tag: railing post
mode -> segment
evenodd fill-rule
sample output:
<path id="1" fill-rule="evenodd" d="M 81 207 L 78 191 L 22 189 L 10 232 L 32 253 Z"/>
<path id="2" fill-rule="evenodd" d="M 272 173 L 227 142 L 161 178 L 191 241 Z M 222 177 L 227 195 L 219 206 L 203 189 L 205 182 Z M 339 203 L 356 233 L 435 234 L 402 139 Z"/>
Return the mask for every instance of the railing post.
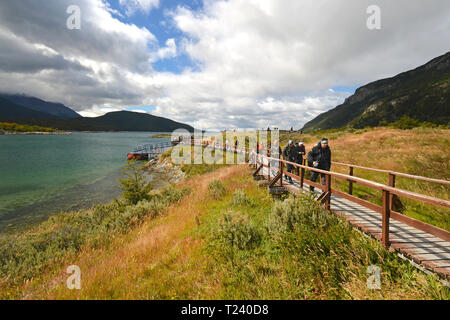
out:
<path id="1" fill-rule="evenodd" d="M 352 195 L 353 193 L 353 182 L 351 181 L 349 181 L 349 194 Z M 354 168 L 351 166 L 350 165 L 349 174 L 351 176 L 353 176 L 353 172 Z"/>
<path id="2" fill-rule="evenodd" d="M 389 173 L 389 178 L 388 185 L 391 187 L 395 187 L 395 182 L 396 178 L 395 174 Z M 394 194 L 390 194 L 389 203 L 389 209 L 392 210 L 393 210 L 393 206 L 394 200 L 395 195 Z"/>
<path id="3" fill-rule="evenodd" d="M 283 170 L 284 164 L 280 159 L 280 171 L 281 173 L 280 186 L 284 185 L 283 184 Z"/>
<path id="4" fill-rule="evenodd" d="M 305 170 L 302 166 L 300 174 L 300 189 L 303 189 L 304 179 L 305 174 Z"/>
<path id="5" fill-rule="evenodd" d="M 390 247 L 389 246 L 389 231 L 390 209 L 390 195 L 389 191 L 383 190 L 382 193 L 382 245 L 386 248 Z"/>
<path id="6" fill-rule="evenodd" d="M 326 174 L 325 178 L 326 182 L 326 191 L 327 193 L 326 198 L 324 204 L 325 211 L 326 210 L 330 210 L 331 208 L 331 175 L 327 174 Z"/>
<path id="7" fill-rule="evenodd" d="M 270 181 L 271 176 L 271 172 L 270 169 L 271 171 L 271 166 L 270 159 L 268 159 L 268 180 Z"/>

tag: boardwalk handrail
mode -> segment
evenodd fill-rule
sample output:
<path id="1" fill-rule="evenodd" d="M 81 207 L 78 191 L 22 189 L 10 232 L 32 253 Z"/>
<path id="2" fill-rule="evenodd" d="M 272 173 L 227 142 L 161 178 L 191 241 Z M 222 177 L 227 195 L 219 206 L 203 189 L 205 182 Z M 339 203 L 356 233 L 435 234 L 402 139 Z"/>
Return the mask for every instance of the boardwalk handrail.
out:
<path id="1" fill-rule="evenodd" d="M 356 165 L 332 161 L 332 164 L 349 167 L 350 168 L 360 169 L 370 171 L 382 173 L 408 178 L 417 180 L 421 180 L 427 182 L 449 185 L 450 185 L 450 180 L 437 179 L 426 177 L 408 174 L 394 171 L 390 170 L 373 168 Z"/>
<path id="2" fill-rule="evenodd" d="M 305 182 L 311 186 L 321 189 L 324 192 L 319 196 L 319 200 L 323 203 L 326 209 L 330 210 L 331 206 L 331 194 L 335 194 L 373 210 L 382 214 L 382 231 L 381 242 L 385 247 L 389 247 L 389 221 L 391 217 L 394 219 L 441 238 L 450 242 L 450 232 L 445 230 L 399 213 L 392 210 L 392 204 L 393 196 L 400 196 L 447 208 L 450 208 L 450 201 L 429 196 L 397 188 L 395 186 L 395 172 L 387 170 L 383 170 L 384 173 L 389 173 L 389 185 L 387 185 L 362 178 L 336 172 L 323 170 L 292 162 L 283 159 L 270 157 L 257 152 L 254 150 L 236 148 L 232 145 L 226 146 L 216 142 L 206 144 L 201 140 L 197 140 L 191 139 L 190 145 L 208 146 L 227 151 L 233 151 L 241 153 L 252 154 L 256 157 L 253 163 L 257 168 L 255 174 L 259 172 L 263 166 L 269 168 L 269 181 L 271 178 L 271 163 L 278 163 L 279 167 L 275 170 L 278 174 L 269 182 L 269 187 L 274 186 L 279 180 L 281 187 L 283 184 L 283 174 L 300 181 L 300 189 L 302 189 Z M 382 207 L 354 196 L 351 193 L 353 188 L 349 188 L 349 194 L 332 188 L 331 185 L 331 177 L 347 181 L 351 184 L 356 183 L 382 192 Z M 325 185 L 313 182 L 305 178 L 305 174 L 306 170 L 313 171 L 325 175 Z M 283 170 L 284 165 L 291 165 L 299 169 L 299 176 Z M 399 173 L 403 176 L 415 176 Z M 264 163 L 263 159 L 267 159 L 267 164 Z M 426 179 L 432 179 L 430 178 L 420 177 Z"/>
<path id="3" fill-rule="evenodd" d="M 446 207 L 450 209 L 450 201 L 442 199 L 424 195 L 417 193 L 393 187 L 366 179 L 335 172 L 318 169 L 276 158 L 272 158 L 264 155 L 260 155 L 260 157 L 264 157 L 270 161 L 277 161 L 297 167 L 316 172 L 332 176 L 341 179 L 349 181 L 349 180 L 374 189 L 388 191 L 393 194 L 425 202 L 432 204 Z"/>

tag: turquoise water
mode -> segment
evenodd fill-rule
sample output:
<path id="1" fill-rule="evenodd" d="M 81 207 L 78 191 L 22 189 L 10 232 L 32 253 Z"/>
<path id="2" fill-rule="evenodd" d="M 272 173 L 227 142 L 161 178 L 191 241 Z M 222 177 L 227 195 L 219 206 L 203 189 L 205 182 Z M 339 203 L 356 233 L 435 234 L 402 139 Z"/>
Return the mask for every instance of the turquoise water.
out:
<path id="1" fill-rule="evenodd" d="M 18 228 L 44 220 L 49 216 L 63 210 L 74 210 L 91 206 L 96 203 L 107 202 L 119 196 L 121 192 L 118 181 L 120 171 L 126 163 L 126 155 L 135 145 L 168 141 L 170 139 L 150 138 L 152 133 L 136 132 L 122 132 L 120 133 L 74 133 L 70 135 L 0 135 L 0 231 Z"/>

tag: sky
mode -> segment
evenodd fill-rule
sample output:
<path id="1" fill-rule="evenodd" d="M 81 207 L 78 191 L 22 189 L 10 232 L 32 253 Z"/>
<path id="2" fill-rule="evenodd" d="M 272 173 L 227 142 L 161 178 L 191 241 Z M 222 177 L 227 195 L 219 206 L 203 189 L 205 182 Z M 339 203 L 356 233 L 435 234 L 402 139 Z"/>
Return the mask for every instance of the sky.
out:
<path id="1" fill-rule="evenodd" d="M 262 128 L 273 126 L 281 128 L 299 128 L 318 115 L 344 102 L 359 86 L 415 68 L 450 50 L 450 4 L 448 0 L 227 0 L 21 0 L 9 1 L 1 0 L 0 5 L 0 92 L 32 95 L 50 101 L 61 102 L 84 116 L 98 116 L 112 111 L 123 110 L 149 113 L 189 124 L 201 129 Z M 376 5 L 380 10 L 379 29 L 368 28 L 367 21 L 373 18 L 373 11 L 367 12 L 369 5 Z M 80 28 L 68 28 L 68 20 L 73 18 L 73 11 L 67 11 L 71 5 L 78 5 Z"/>

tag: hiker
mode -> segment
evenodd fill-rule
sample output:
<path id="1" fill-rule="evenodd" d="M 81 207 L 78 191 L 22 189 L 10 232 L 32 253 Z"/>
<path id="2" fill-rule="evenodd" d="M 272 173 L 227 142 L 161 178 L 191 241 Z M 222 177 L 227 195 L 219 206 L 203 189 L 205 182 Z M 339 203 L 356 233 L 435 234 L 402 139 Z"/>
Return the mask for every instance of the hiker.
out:
<path id="1" fill-rule="evenodd" d="M 303 165 L 303 156 L 307 154 L 306 153 L 305 147 L 303 142 L 297 142 L 295 146 L 295 154 L 296 156 L 295 163 L 302 165 Z M 298 170 L 297 171 L 298 175 L 300 175 L 300 169 L 301 168 L 297 167 Z"/>
<path id="2" fill-rule="evenodd" d="M 308 166 L 318 169 L 324 170 L 326 171 L 330 171 L 331 165 L 331 151 L 329 147 L 327 138 L 323 138 L 317 145 L 313 147 L 311 151 L 308 154 Z M 312 171 L 311 176 L 311 181 L 316 182 L 319 174 L 318 172 Z M 321 173 L 321 181 L 322 185 L 326 184 L 325 178 L 325 174 Z M 314 187 L 310 186 L 310 191 L 312 192 L 314 191 Z"/>
<path id="3" fill-rule="evenodd" d="M 295 150 L 294 147 L 293 142 L 294 141 L 290 140 L 289 141 L 283 152 L 283 159 L 287 161 L 291 162 L 295 161 L 295 153 L 294 155 Z M 289 164 L 287 164 L 287 172 L 292 173 L 293 167 L 293 165 Z M 288 179 L 289 183 L 292 183 L 292 178 L 289 176 L 285 175 L 285 178 Z"/>
<path id="4" fill-rule="evenodd" d="M 239 142 L 238 141 L 237 139 L 235 142 L 235 153 L 237 151 Z"/>

